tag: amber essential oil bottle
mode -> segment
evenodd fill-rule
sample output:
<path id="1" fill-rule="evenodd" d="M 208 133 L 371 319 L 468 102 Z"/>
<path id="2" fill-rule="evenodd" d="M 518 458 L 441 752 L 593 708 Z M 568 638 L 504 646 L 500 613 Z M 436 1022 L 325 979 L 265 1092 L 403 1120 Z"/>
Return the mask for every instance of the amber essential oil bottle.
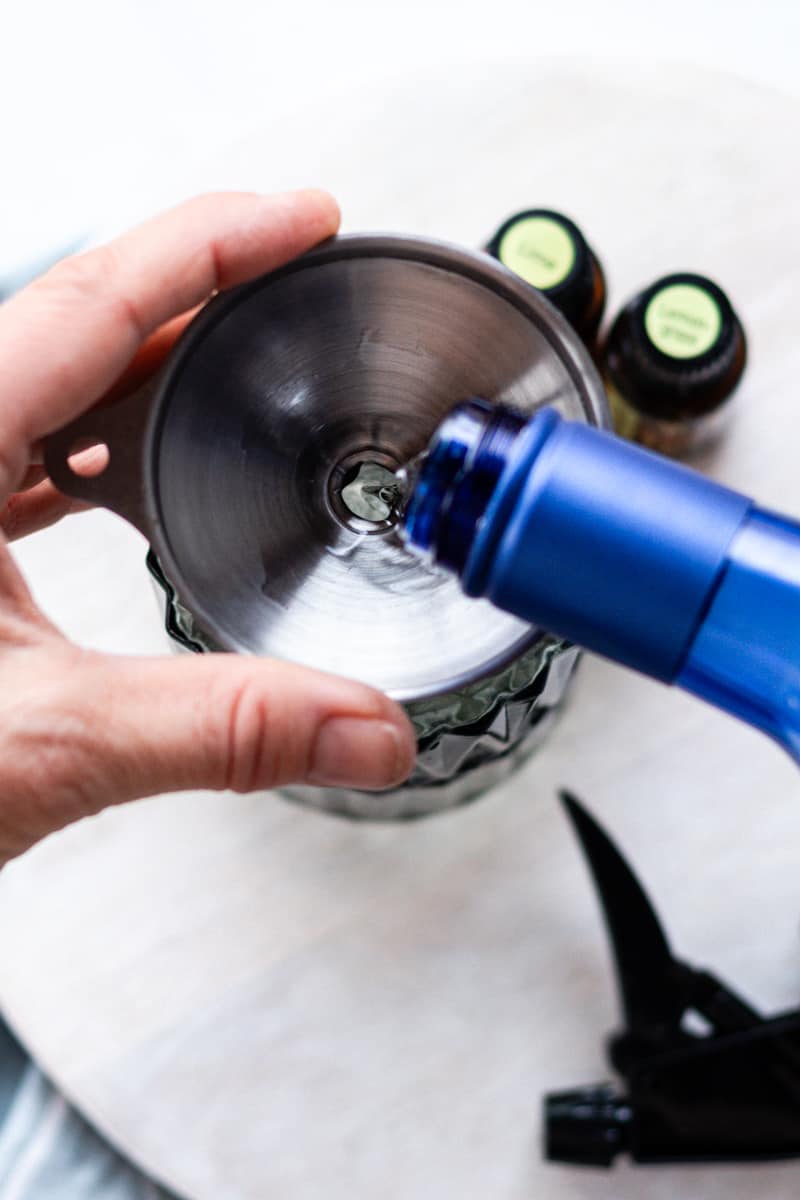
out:
<path id="1" fill-rule="evenodd" d="M 716 283 L 699 274 L 681 273 L 663 277 L 632 298 L 617 315 L 603 347 L 602 366 L 616 431 L 623 436 L 671 456 L 682 456 L 707 447 L 723 431 L 729 412 L 728 400 L 742 377 L 748 352 L 743 327 L 726 294 Z"/>
<path id="2" fill-rule="evenodd" d="M 549 209 L 532 209 L 518 212 L 503 223 L 486 246 L 486 250 L 512 271 L 545 295 L 550 302 L 561 311 L 590 349 L 595 350 L 598 330 L 605 306 L 606 290 L 604 274 L 600 263 L 577 225 L 563 214 Z"/>

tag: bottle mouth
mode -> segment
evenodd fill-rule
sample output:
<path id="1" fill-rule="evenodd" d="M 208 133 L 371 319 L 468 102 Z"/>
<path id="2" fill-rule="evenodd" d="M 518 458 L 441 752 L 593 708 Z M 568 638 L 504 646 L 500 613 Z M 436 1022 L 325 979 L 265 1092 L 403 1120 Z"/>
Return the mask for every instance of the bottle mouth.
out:
<path id="1" fill-rule="evenodd" d="M 508 460 L 508 453 L 517 435 L 526 423 L 526 417 L 512 410 L 477 397 L 458 405 L 441 423 L 417 469 L 417 475 L 407 499 L 402 522 L 402 533 L 406 544 L 427 561 L 460 573 L 464 567 L 481 519 Z"/>

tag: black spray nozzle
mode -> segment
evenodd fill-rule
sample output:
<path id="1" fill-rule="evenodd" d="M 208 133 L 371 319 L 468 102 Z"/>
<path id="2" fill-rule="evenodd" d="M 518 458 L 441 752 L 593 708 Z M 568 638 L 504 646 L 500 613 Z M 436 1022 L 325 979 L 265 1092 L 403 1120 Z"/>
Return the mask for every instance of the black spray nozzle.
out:
<path id="1" fill-rule="evenodd" d="M 597 1086 L 550 1094 L 545 1101 L 545 1154 L 549 1160 L 592 1166 L 609 1167 L 617 1155 L 628 1149 L 628 1134 L 632 1113 L 628 1101 L 619 1097 L 609 1086 Z"/>
<path id="2" fill-rule="evenodd" d="M 638 1163 L 751 1161 L 800 1156 L 800 1009 L 766 1019 L 709 971 L 696 969 L 674 957 L 659 920 L 643 888 L 607 834 L 572 795 L 561 796 L 583 850 L 598 892 L 613 950 L 626 1027 L 610 1041 L 610 1061 L 626 1082 L 624 1095 L 604 1085 L 551 1094 L 545 1098 L 545 1147 L 550 1160 L 609 1167 L 618 1154 L 626 1152 Z"/>

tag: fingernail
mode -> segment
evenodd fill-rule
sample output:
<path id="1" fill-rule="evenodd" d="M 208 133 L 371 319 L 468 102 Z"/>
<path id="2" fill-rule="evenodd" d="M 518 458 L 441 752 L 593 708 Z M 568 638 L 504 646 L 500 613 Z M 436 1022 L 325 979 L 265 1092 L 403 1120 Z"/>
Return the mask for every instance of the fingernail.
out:
<path id="1" fill-rule="evenodd" d="M 313 751 L 311 770 L 308 776 L 309 783 L 325 786 L 347 786 L 371 789 L 383 788 L 400 783 L 408 774 L 413 763 L 413 747 L 410 737 L 396 726 L 386 721 L 349 717 L 338 717 L 327 720 L 318 732 Z"/>

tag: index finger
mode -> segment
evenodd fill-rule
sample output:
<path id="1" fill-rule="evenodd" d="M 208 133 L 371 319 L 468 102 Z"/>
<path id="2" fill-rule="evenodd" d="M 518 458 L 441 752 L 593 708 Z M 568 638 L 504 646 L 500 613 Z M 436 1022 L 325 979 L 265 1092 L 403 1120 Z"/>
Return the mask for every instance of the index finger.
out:
<path id="1" fill-rule="evenodd" d="M 21 477 L 32 445 L 87 409 L 111 387 L 148 335 L 165 321 L 203 302 L 216 290 L 238 284 L 281 265 L 337 231 L 339 215 L 335 201 L 324 192 L 310 190 L 268 197 L 247 193 L 224 193 L 201 196 L 145 223 L 110 244 L 64 260 L 0 308 L 0 364 L 3 382 L 0 386 L 0 492 L 10 493 Z"/>

